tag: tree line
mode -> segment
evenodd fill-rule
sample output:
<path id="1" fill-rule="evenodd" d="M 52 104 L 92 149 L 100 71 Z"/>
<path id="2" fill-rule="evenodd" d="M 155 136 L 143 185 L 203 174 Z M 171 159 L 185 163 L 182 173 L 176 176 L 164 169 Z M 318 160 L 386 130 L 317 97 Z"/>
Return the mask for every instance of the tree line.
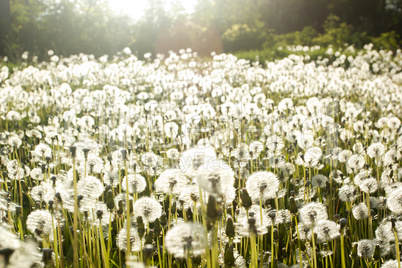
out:
<path id="1" fill-rule="evenodd" d="M 341 45 L 347 43 L 359 46 L 372 42 L 389 49 L 399 48 L 401 42 L 402 30 L 402 0 L 199 0 L 193 13 L 189 14 L 177 0 L 168 11 L 163 0 L 148 0 L 148 7 L 140 19 L 135 20 L 126 15 L 117 14 L 112 11 L 107 0 L 0 0 L 0 56 L 6 56 L 11 59 L 20 59 L 24 50 L 41 58 L 47 57 L 47 51 L 52 50 L 58 55 L 69 55 L 81 53 L 93 54 L 99 56 L 107 54 L 113 55 L 127 46 L 140 57 L 146 52 L 161 53 L 189 47 L 203 55 L 208 55 L 211 51 L 222 52 L 231 52 L 262 49 L 280 44 L 323 45 Z"/>

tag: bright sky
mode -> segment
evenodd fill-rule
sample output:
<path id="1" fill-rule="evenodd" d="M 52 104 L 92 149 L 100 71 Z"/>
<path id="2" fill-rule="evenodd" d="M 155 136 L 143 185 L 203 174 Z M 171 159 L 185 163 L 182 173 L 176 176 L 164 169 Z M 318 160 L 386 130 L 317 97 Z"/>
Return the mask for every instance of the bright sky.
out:
<path id="1" fill-rule="evenodd" d="M 135 19 L 139 19 L 143 14 L 149 3 L 148 0 L 109 0 L 110 5 L 113 10 L 118 13 L 123 13 L 129 15 Z M 194 10 L 197 0 L 164 0 L 167 10 L 169 7 L 174 1 L 180 1 L 185 10 L 190 13 Z"/>

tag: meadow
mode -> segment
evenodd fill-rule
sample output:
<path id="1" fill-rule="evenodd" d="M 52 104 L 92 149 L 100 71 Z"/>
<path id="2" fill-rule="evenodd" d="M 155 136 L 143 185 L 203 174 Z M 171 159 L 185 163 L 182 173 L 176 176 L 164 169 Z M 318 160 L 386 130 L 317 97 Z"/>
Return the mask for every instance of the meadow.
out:
<path id="1" fill-rule="evenodd" d="M 269 62 L 253 62 L 228 54 L 212 54 L 210 58 L 202 58 L 189 49 L 167 56 L 146 54 L 144 60 L 139 60 L 128 48 L 113 56 L 96 57 L 82 54 L 62 58 L 49 51 L 49 61 L 39 62 L 26 52 L 20 65 L 12 65 L 0 60 L 0 267 L 254 267 L 340 267 L 401 268 L 400 243 L 402 239 L 402 109 L 402 51 L 373 50 L 372 45 L 357 51 L 351 46 L 338 51 L 328 47 L 323 55 L 310 57 L 319 47 L 287 47 L 291 55 Z"/>

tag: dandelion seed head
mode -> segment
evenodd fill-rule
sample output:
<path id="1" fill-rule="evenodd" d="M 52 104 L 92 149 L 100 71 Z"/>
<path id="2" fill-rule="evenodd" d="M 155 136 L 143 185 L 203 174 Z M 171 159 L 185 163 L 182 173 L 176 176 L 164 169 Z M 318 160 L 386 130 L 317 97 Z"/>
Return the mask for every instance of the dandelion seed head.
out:
<path id="1" fill-rule="evenodd" d="M 123 178 L 122 183 L 122 187 L 123 191 L 127 191 L 127 189 L 130 194 L 136 193 L 140 193 L 144 191 L 146 187 L 146 181 L 144 177 L 138 174 L 129 174 Z M 127 187 L 127 182 L 128 184 L 128 190 Z"/>
<path id="2" fill-rule="evenodd" d="M 186 175 L 193 176 L 197 173 L 196 172 L 202 165 L 216 162 L 217 159 L 215 151 L 212 147 L 196 147 L 183 152 L 180 158 L 180 168 Z"/>
<path id="3" fill-rule="evenodd" d="M 323 242 L 331 241 L 340 237 L 340 226 L 337 225 L 334 221 L 328 220 L 320 220 L 314 229 L 314 231 L 317 235 L 317 243 L 325 243 Z"/>
<path id="4" fill-rule="evenodd" d="M 219 198 L 225 195 L 233 188 L 234 182 L 234 173 L 231 167 L 222 161 L 218 160 L 220 161 L 216 161 L 216 166 L 212 166 L 204 164 L 204 165 L 200 167 L 198 172 L 196 176 L 197 183 L 201 189 Z"/>
<path id="5" fill-rule="evenodd" d="M 165 238 L 165 246 L 169 253 L 173 255 L 177 258 L 186 258 L 192 256 L 200 256 L 205 252 L 205 248 L 208 242 L 205 233 L 204 229 L 202 225 L 198 223 L 179 223 L 168 231 Z"/>
<path id="6" fill-rule="evenodd" d="M 267 209 L 262 209 L 262 219 L 259 205 L 252 205 L 248 212 L 243 208 L 241 208 L 237 217 L 237 221 L 235 224 L 236 228 L 236 232 L 241 236 L 246 236 L 248 237 L 252 235 L 262 235 L 268 233 L 268 227 L 273 225 L 272 219 L 268 215 Z M 249 221 L 251 217 L 254 221 Z"/>
<path id="7" fill-rule="evenodd" d="M 376 192 L 378 188 L 378 184 L 376 179 L 372 178 L 369 178 L 363 181 L 358 185 L 361 191 L 362 191 L 368 194 Z"/>
<path id="8" fill-rule="evenodd" d="M 371 259 L 374 253 L 375 247 L 375 242 L 372 240 L 368 240 L 364 239 L 357 242 L 357 252 L 358 256 L 363 258 L 370 259 Z"/>
<path id="9" fill-rule="evenodd" d="M 275 221 L 275 225 L 289 223 L 291 222 L 291 212 L 287 209 L 281 209 L 276 212 Z"/>
<path id="10" fill-rule="evenodd" d="M 104 190 L 104 186 L 101 181 L 97 178 L 93 176 L 88 176 L 78 181 L 77 185 L 78 195 L 81 195 L 90 199 L 96 199 L 101 196 Z"/>
<path id="11" fill-rule="evenodd" d="M 396 117 L 393 117 L 388 120 L 387 125 L 390 129 L 395 130 L 396 130 L 400 127 L 401 123 L 400 119 Z"/>
<path id="12" fill-rule="evenodd" d="M 159 192 L 167 194 L 171 193 L 176 194 L 176 195 L 181 193 L 182 189 L 188 184 L 188 180 L 184 173 L 179 169 L 167 169 L 161 173 L 159 177 L 155 182 L 155 188 L 157 192 Z"/>
<path id="13" fill-rule="evenodd" d="M 365 163 L 365 160 L 363 156 L 354 154 L 350 157 L 347 163 L 349 168 L 356 173 L 357 172 L 361 169 L 362 169 Z"/>
<path id="14" fill-rule="evenodd" d="M 325 176 L 320 174 L 316 174 L 318 175 L 313 176 L 312 181 L 311 181 L 313 186 L 317 188 L 322 188 L 326 187 L 326 182 L 327 184 L 328 178 Z"/>
<path id="15" fill-rule="evenodd" d="M 35 210 L 28 215 L 26 223 L 27 224 L 27 228 L 38 240 L 42 240 L 43 236 L 47 236 L 52 242 L 53 238 L 53 228 L 52 226 L 53 218 L 49 211 L 45 210 Z"/>
<path id="16" fill-rule="evenodd" d="M 299 211 L 299 216 L 301 221 L 305 226 L 310 227 L 315 227 L 319 220 L 324 220 L 328 218 L 327 212 L 325 207 L 322 203 L 312 202 L 302 207 Z"/>
<path id="17" fill-rule="evenodd" d="M 277 193 L 279 189 L 279 181 L 277 177 L 274 173 L 265 171 L 259 171 L 261 172 L 256 172 L 250 175 L 246 182 L 246 188 L 248 192 L 255 202 L 260 200 L 264 201 L 266 200 L 275 198 Z"/>
<path id="18" fill-rule="evenodd" d="M 387 206 L 390 211 L 398 215 L 402 214 L 402 187 L 399 187 L 399 188 L 391 192 L 387 199 Z"/>
<path id="19" fill-rule="evenodd" d="M 116 243 L 118 248 L 122 251 L 127 251 L 127 240 L 130 239 L 130 250 L 133 252 L 138 252 L 140 251 L 142 247 L 142 243 L 143 243 L 138 234 L 138 232 L 136 228 L 132 227 L 130 229 L 130 234 L 128 237 L 127 230 L 124 226 L 119 232 L 116 239 Z"/>
<path id="20" fill-rule="evenodd" d="M 169 159 L 174 160 L 175 160 L 179 159 L 180 155 L 179 151 L 175 148 L 170 148 L 172 149 L 167 150 L 166 155 Z"/>
<path id="21" fill-rule="evenodd" d="M 160 203 L 156 200 L 154 198 L 148 197 L 140 197 L 134 204 L 134 214 L 138 216 L 142 216 L 144 220 L 144 222 L 154 222 L 158 217 L 159 219 L 162 213 L 162 207 Z"/>
<path id="22" fill-rule="evenodd" d="M 361 203 L 357 205 L 355 205 L 352 209 L 352 213 L 355 219 L 358 220 L 362 220 L 368 218 L 369 213 L 367 205 L 365 203 Z"/>
<path id="23" fill-rule="evenodd" d="M 398 261 L 396 260 L 388 260 L 384 262 L 381 266 L 381 268 L 398 268 Z"/>
<path id="24" fill-rule="evenodd" d="M 3 225 L 0 225 L 0 248 L 8 248 L 16 250 L 17 249 L 21 246 L 21 242 L 14 233 L 10 232 L 9 228 Z"/>
<path id="25" fill-rule="evenodd" d="M 367 150 L 367 154 L 372 158 L 378 158 L 385 154 L 385 150 L 386 152 L 386 147 L 381 143 L 377 142 L 370 145 Z"/>
<path id="26" fill-rule="evenodd" d="M 353 202 L 357 197 L 355 187 L 352 185 L 343 185 L 339 190 L 339 199 L 344 202 Z"/>

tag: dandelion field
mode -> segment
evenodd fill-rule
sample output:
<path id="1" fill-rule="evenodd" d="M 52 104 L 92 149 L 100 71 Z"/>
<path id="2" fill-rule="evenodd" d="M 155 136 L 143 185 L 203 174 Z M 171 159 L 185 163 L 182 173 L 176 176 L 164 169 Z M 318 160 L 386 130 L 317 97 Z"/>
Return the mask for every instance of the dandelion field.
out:
<path id="1" fill-rule="evenodd" d="M 26 61 L 12 70 L 1 63 L 0 82 L 0 267 L 309 267 L 400 267 L 400 243 L 402 239 L 402 126 L 402 52 L 376 51 L 369 45 L 352 56 L 346 56 L 344 51 L 328 50 L 325 57 L 310 61 L 308 47 L 303 55 L 294 55 L 262 65 L 237 58 L 229 54 L 213 55 L 212 59 L 202 59 L 190 50 L 140 60 L 127 49 L 110 58 L 80 54 L 66 58 L 51 55 L 49 62 Z"/>

